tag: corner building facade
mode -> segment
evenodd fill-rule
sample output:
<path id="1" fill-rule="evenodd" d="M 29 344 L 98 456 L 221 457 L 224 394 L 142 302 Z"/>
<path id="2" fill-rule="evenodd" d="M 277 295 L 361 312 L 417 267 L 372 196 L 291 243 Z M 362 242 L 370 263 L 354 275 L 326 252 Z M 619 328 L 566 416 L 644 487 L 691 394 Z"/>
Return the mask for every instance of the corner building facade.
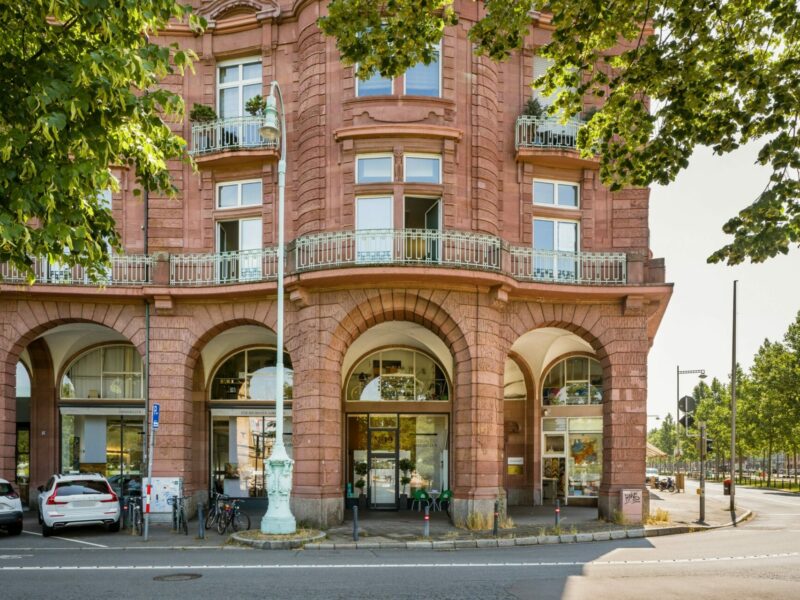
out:
<path id="1" fill-rule="evenodd" d="M 327 3 L 312 1 L 219 0 L 193 3 L 211 26 L 199 37 L 177 23 L 159 38 L 197 52 L 196 72 L 164 82 L 187 101 L 213 108 L 217 119 L 173 124 L 188 141 L 199 171 L 178 163 L 170 165 L 180 198 L 134 197 L 132 173 L 120 171 L 121 192 L 108 197 L 127 252 L 116 258 L 101 288 L 86 281 L 80 270 L 39 262 L 36 283 L 27 287 L 5 266 L 0 302 L 0 476 L 17 480 L 32 503 L 37 487 L 55 472 L 99 470 L 124 485 L 144 473 L 143 433 L 147 403 L 160 403 L 161 417 L 154 456 L 154 476 L 182 476 L 185 490 L 201 501 L 213 489 L 257 503 L 265 501 L 265 462 L 274 441 L 277 201 L 277 146 L 259 135 L 260 118 L 246 113 L 245 102 L 278 81 L 285 101 L 288 141 L 286 203 L 286 443 L 295 462 L 292 503 L 297 520 L 324 526 L 340 522 L 346 506 L 362 493 L 371 509 L 397 509 L 419 490 L 452 492 L 452 515 L 457 522 L 501 504 L 596 504 L 604 517 L 621 508 L 621 490 L 644 488 L 648 352 L 671 294 L 662 262 L 649 251 L 647 188 L 610 193 L 599 181 L 597 161 L 580 157 L 574 148 L 579 121 L 563 124 L 544 116 L 522 114 L 529 98 L 550 101 L 528 85 L 545 63 L 535 52 L 550 36 L 547 16 L 534 17 L 523 49 L 502 65 L 474 55 L 466 33 L 478 17 L 479 3 L 455 2 L 461 23 L 446 30 L 435 63 L 413 67 L 401 78 L 357 81 L 316 25 Z"/>

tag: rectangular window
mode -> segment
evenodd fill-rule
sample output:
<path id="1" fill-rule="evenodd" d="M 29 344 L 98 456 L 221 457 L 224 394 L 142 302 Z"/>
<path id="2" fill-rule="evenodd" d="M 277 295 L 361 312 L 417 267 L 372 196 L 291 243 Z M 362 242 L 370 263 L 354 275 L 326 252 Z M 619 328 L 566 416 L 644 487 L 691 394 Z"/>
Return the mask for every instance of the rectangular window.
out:
<path id="1" fill-rule="evenodd" d="M 405 74 L 405 94 L 438 97 L 441 95 L 440 47 L 435 50 L 435 57 L 433 61 L 427 65 L 420 63 L 408 69 Z"/>
<path id="2" fill-rule="evenodd" d="M 535 82 L 539 77 L 543 76 L 546 72 L 553 64 L 553 60 L 539 56 L 534 56 L 533 63 L 533 81 Z M 547 107 L 554 103 L 562 91 L 570 89 L 559 87 L 554 90 L 552 94 L 546 95 L 538 88 L 534 88 L 534 96 L 542 106 Z"/>
<path id="3" fill-rule="evenodd" d="M 535 279 L 555 281 L 574 281 L 577 275 L 578 266 L 576 257 L 578 249 L 578 223 L 573 221 L 566 221 L 542 219 L 534 219 L 533 260 L 533 275 Z"/>
<path id="4" fill-rule="evenodd" d="M 533 200 L 534 204 L 574 208 L 578 207 L 579 191 L 578 184 L 536 180 L 533 183 Z"/>
<path id="5" fill-rule="evenodd" d="M 357 157 L 356 161 L 357 165 L 356 174 L 356 183 L 361 184 L 370 183 L 389 182 L 393 181 L 393 155 L 363 155 Z"/>
<path id="6" fill-rule="evenodd" d="M 248 100 L 262 93 L 262 67 L 260 58 L 251 58 L 232 62 L 228 62 L 218 65 L 217 74 L 217 86 L 218 94 L 217 113 L 221 119 L 244 116 L 247 114 L 244 108 Z"/>
<path id="7" fill-rule="evenodd" d="M 404 155 L 404 178 L 405 182 L 428 183 L 441 184 L 441 157 L 437 155 Z"/>
<path id="8" fill-rule="evenodd" d="M 372 197 L 368 198 L 356 198 L 356 263 L 384 263 L 393 261 L 393 199 L 389 197 Z"/>
<path id="9" fill-rule="evenodd" d="M 392 95 L 392 78 L 382 77 L 378 72 L 365 80 L 361 80 L 356 76 L 356 97 L 363 97 L 383 95 Z M 357 66 L 353 69 L 357 70 Z"/>
<path id="10" fill-rule="evenodd" d="M 215 263 L 217 279 L 222 283 L 238 281 L 256 280 L 261 279 L 263 270 L 261 249 L 262 245 L 262 219 L 243 219 L 231 221 L 221 221 L 217 223 L 217 243 L 218 253 L 222 254 Z"/>
<path id="11" fill-rule="evenodd" d="M 231 182 L 218 184 L 217 189 L 217 208 L 235 208 L 245 206 L 257 206 L 262 204 L 262 185 L 260 180 L 252 180 L 254 181 Z"/>

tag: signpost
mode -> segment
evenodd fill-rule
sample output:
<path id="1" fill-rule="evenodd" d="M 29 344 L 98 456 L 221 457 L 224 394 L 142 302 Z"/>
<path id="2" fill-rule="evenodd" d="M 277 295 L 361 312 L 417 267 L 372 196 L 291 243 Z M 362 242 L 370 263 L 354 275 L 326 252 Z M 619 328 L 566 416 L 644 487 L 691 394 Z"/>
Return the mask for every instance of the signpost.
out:
<path id="1" fill-rule="evenodd" d="M 152 423 L 150 431 L 147 472 L 147 480 L 144 519 L 144 542 L 148 541 L 149 534 L 150 512 L 150 507 L 152 488 L 151 486 L 154 442 L 156 433 L 159 426 L 160 414 L 160 403 L 153 403 L 152 408 Z"/>

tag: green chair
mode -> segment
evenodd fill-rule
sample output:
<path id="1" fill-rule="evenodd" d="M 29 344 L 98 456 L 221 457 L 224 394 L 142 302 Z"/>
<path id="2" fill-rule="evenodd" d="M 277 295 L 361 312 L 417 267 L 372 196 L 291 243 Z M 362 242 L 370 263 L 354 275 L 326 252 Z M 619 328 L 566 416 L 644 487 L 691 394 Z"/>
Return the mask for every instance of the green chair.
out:
<path id="1" fill-rule="evenodd" d="M 434 509 L 439 511 L 443 510 L 443 503 L 447 503 L 448 507 L 453 495 L 452 490 L 448 489 L 442 492 L 434 501 Z"/>
<path id="2" fill-rule="evenodd" d="M 423 505 L 430 505 L 430 496 L 424 488 L 419 489 L 415 490 L 412 496 L 413 499 L 411 507 L 413 511 L 415 507 L 415 504 L 418 511 L 422 509 Z"/>

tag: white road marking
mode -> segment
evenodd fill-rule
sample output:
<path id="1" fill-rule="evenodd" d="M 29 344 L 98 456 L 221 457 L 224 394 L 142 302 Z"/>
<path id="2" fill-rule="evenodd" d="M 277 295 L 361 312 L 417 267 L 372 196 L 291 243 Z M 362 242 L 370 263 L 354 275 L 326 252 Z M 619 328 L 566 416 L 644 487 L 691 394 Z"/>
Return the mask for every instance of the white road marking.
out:
<path id="1" fill-rule="evenodd" d="M 104 545 L 85 541 L 76 539 L 65 538 L 57 536 L 52 536 L 51 535 L 52 539 L 56 539 L 69 542 L 78 543 L 105 549 L 109 548 L 109 546 Z M 42 534 L 40 533 L 24 530 L 22 532 L 30 535 L 34 535 L 42 537 Z"/>
<path id="2" fill-rule="evenodd" d="M 600 561 L 509 562 L 429 563 L 328 564 L 287 565 L 265 564 L 239 565 L 84 565 L 62 566 L 0 566 L 0 571 L 40 571 L 127 570 L 165 571 L 186 570 L 310 570 L 339 569 L 409 569 L 432 568 L 471 568 L 504 567 L 508 568 L 595 566 L 642 565 L 758 560 L 798 557 L 800 552 L 779 553 L 720 557 L 672 559 Z"/>

